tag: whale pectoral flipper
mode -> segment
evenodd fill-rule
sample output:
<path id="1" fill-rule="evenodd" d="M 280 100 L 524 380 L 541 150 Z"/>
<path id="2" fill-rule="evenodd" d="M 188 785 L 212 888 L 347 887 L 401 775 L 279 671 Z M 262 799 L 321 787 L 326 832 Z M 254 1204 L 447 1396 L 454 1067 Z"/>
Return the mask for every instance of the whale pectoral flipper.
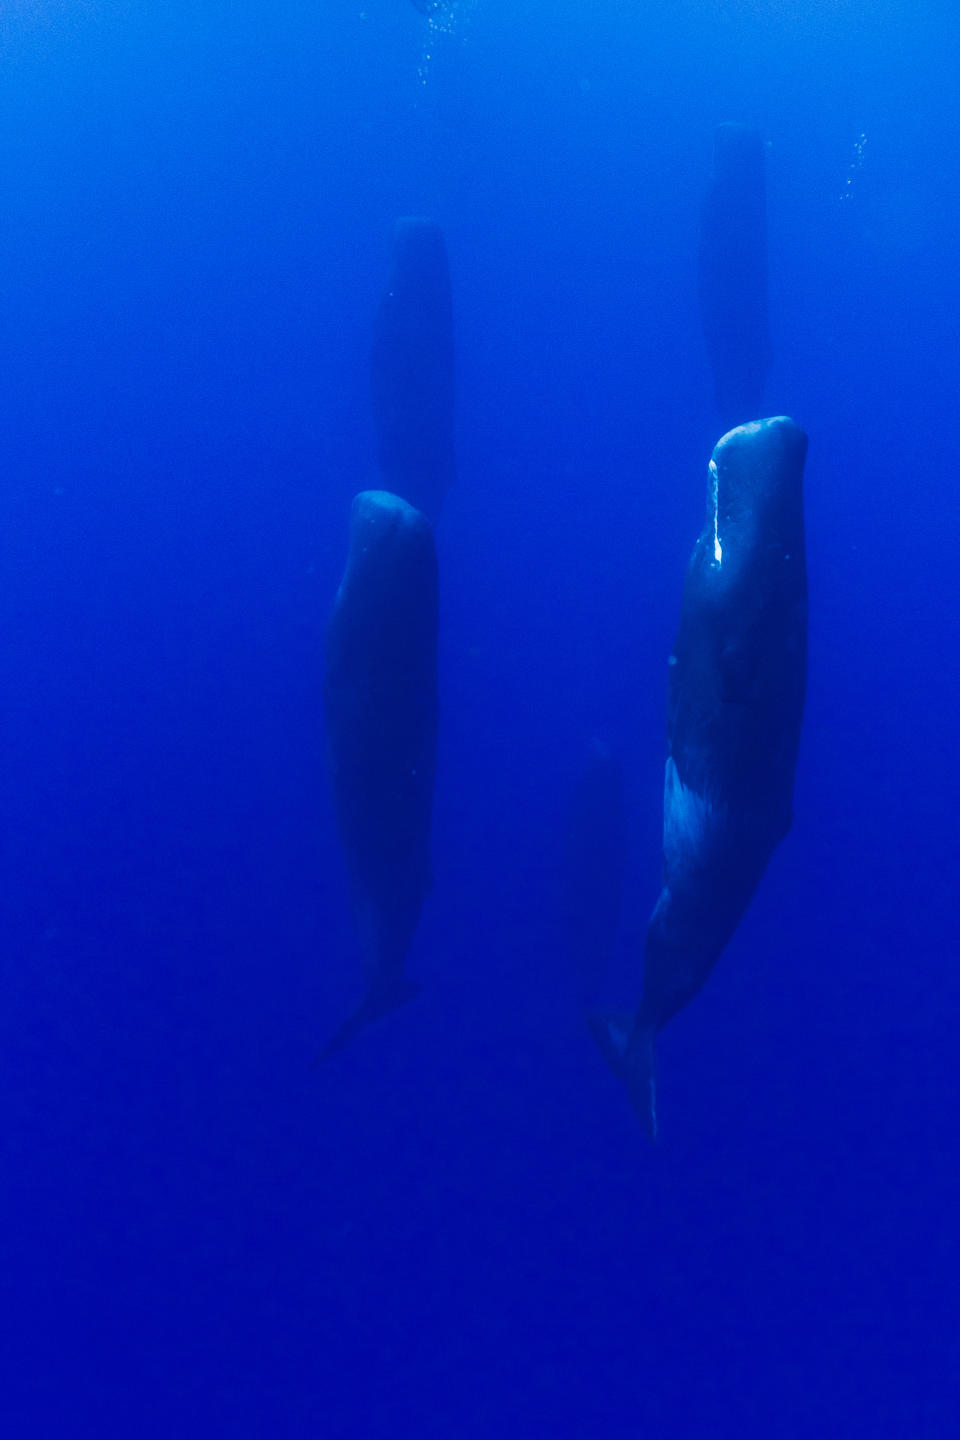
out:
<path id="1" fill-rule="evenodd" d="M 340 1050 L 345 1049 L 361 1031 L 385 1018 L 420 993 L 420 986 L 401 974 L 388 983 L 381 982 L 372 987 L 360 1005 L 347 1019 L 321 1049 L 314 1062 L 314 1068 L 322 1064 Z"/>
<path id="2" fill-rule="evenodd" d="M 631 1102 L 652 1141 L 656 1140 L 658 1131 L 654 1029 L 650 1026 L 638 1025 L 630 1013 L 596 1010 L 588 1016 L 588 1022 L 597 1044 L 614 1074 L 626 1085 Z"/>

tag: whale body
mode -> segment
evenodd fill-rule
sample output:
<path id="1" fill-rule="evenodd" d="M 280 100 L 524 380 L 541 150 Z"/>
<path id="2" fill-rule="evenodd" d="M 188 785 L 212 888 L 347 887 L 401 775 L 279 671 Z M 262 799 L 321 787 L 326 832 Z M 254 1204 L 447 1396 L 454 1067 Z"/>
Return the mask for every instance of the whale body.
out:
<path id="1" fill-rule="evenodd" d="M 347 864 L 352 902 L 367 983 L 366 999 L 324 1048 L 321 1059 L 341 1048 L 361 1029 L 418 993 L 405 974 L 405 961 L 431 881 L 431 826 L 437 730 L 437 564 L 432 528 L 424 516 L 397 495 L 369 490 L 357 495 L 352 504 L 348 558 L 327 631 L 324 691 L 328 758 L 336 816 Z"/>
<path id="2" fill-rule="evenodd" d="M 654 1041 L 657 1033 L 697 995 L 733 935 L 774 852 L 791 827 L 794 778 L 805 698 L 807 643 L 807 593 L 802 486 L 807 437 L 788 417 L 777 417 L 741 426 L 720 439 L 709 466 L 707 517 L 687 568 L 680 622 L 668 669 L 667 750 L 664 791 L 662 888 L 647 928 L 641 1001 L 634 1018 L 597 1014 L 592 1021 L 595 1036 L 616 1074 L 626 1082 L 632 1101 L 653 1138 L 657 1131 Z"/>

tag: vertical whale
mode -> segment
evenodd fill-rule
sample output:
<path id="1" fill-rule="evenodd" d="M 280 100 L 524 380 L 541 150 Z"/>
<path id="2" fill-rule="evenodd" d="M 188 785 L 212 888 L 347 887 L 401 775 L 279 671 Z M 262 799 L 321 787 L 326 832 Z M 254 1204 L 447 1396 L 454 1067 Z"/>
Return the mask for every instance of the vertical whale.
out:
<path id="1" fill-rule="evenodd" d="M 592 1018 L 593 1031 L 614 1072 L 626 1083 L 634 1105 L 653 1138 L 657 1131 L 654 1041 L 658 1032 L 697 995 L 736 929 L 775 850 L 792 824 L 793 788 L 805 697 L 807 640 L 807 593 L 802 486 L 807 437 L 790 419 L 778 417 L 739 427 L 721 438 L 710 461 L 706 519 L 686 572 L 680 622 L 668 670 L 667 752 L 664 791 L 662 888 L 647 928 L 641 1001 L 634 1019 L 598 1014 Z"/>
<path id="2" fill-rule="evenodd" d="M 766 189 L 763 141 L 758 133 L 740 124 L 720 124 L 715 133 L 714 173 L 702 207 L 699 259 L 699 293 L 703 330 L 713 375 L 717 409 L 723 430 L 762 417 L 770 357 L 768 312 Z"/>
<path id="3" fill-rule="evenodd" d="M 434 221 L 416 217 L 399 219 L 395 229 L 392 265 L 387 287 L 377 313 L 371 359 L 371 395 L 379 463 L 384 485 L 435 521 L 455 474 L 454 429 L 454 355 L 452 301 L 447 255 L 442 232 Z"/>
<path id="4" fill-rule="evenodd" d="M 352 504 L 348 558 L 327 631 L 324 694 L 328 757 L 337 821 L 347 863 L 352 902 L 366 977 L 366 999 L 322 1050 L 321 1059 L 346 1045 L 360 1029 L 396 1008 L 417 992 L 405 973 L 405 961 L 431 881 L 431 827 L 437 728 L 437 564 L 432 528 L 423 515 L 396 495 L 377 491 L 358 494 Z"/>

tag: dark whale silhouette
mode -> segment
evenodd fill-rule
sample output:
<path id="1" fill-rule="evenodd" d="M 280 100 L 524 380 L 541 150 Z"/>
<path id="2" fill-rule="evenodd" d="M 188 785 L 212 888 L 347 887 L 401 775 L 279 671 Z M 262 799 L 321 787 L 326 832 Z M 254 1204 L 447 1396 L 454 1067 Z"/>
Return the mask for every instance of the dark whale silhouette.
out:
<path id="1" fill-rule="evenodd" d="M 454 357 L 452 304 L 447 256 L 442 231 L 432 220 L 405 217 L 396 223 L 391 274 L 376 317 L 371 363 L 371 394 L 380 468 L 385 487 L 436 520 L 446 492 L 455 477 L 454 424 Z"/>
<path id="2" fill-rule="evenodd" d="M 687 569 L 680 624 L 670 661 L 663 836 L 663 887 L 647 928 L 642 996 L 636 1016 L 594 1015 L 593 1031 L 612 1068 L 626 1083 L 634 1105 L 653 1138 L 657 1130 L 654 1037 L 698 993 L 736 929 L 776 847 L 791 827 L 794 776 L 806 692 L 807 597 L 802 486 L 807 437 L 789 418 L 779 417 L 745 425 L 725 435 L 715 448 L 709 469 L 707 517 Z"/>
<path id="3" fill-rule="evenodd" d="M 431 881 L 430 843 L 437 726 L 437 564 L 432 528 L 424 516 L 400 498 L 386 492 L 362 492 L 352 502 L 348 559 L 327 631 L 324 691 L 329 767 L 340 834 L 347 861 L 352 901 L 367 981 L 367 997 L 322 1050 L 320 1060 L 346 1045 L 361 1028 L 389 1013 L 418 992 L 405 975 L 405 960 Z"/>
<path id="4" fill-rule="evenodd" d="M 764 144 L 758 133 L 742 125 L 726 123 L 716 129 L 713 177 L 702 208 L 699 260 L 699 286 L 702 323 L 713 374 L 716 402 L 721 425 L 725 430 L 755 419 L 764 414 L 764 396 L 770 361 L 768 318 L 767 242 Z"/>

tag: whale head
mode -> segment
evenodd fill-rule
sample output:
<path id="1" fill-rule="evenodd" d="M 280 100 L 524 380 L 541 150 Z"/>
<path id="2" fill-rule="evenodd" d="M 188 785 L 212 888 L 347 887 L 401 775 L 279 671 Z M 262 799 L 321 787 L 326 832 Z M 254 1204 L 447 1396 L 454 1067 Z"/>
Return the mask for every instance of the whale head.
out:
<path id="1" fill-rule="evenodd" d="M 789 546 L 795 538 L 803 537 L 802 482 L 808 436 L 787 416 L 777 416 L 738 426 L 723 436 L 714 449 L 708 468 L 706 533 L 715 566 L 721 567 L 730 550 L 761 536 L 764 544 Z"/>

